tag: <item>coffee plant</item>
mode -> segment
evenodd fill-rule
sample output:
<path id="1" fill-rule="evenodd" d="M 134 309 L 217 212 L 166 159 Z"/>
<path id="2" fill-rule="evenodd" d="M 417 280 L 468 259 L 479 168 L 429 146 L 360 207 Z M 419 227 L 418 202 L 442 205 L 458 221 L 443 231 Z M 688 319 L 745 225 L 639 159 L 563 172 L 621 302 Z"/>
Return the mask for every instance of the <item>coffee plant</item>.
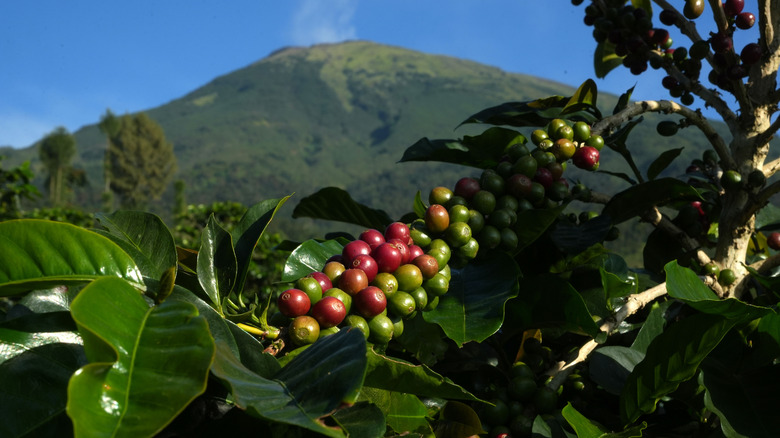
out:
<path id="1" fill-rule="evenodd" d="M 780 96 L 776 89 L 780 19 L 775 3 L 761 0 L 751 14 L 741 0 L 684 2 L 593 0 L 585 7 L 585 24 L 594 26 L 597 76 L 623 65 L 639 75 L 649 67 L 667 72 L 662 84 L 680 101 L 631 101 L 631 91 L 621 96 L 611 115 L 602 114 L 594 81 L 585 81 L 573 95 L 505 103 L 476 113 L 461 123 L 485 125 L 482 133 L 457 139 L 421 139 L 404 151 L 401 161 L 439 161 L 463 165 L 463 177 L 410 195 L 410 212 L 398 218 L 355 201 L 343 190 L 329 186 L 300 200 L 292 214 L 359 225 L 365 230 L 356 236 L 341 231 L 300 243 L 277 242 L 276 251 L 285 256 L 278 281 L 259 292 L 248 286 L 255 247 L 267 244 L 266 228 L 289 197 L 266 200 L 239 212 L 228 203 L 181 219 L 173 234 L 156 215 L 134 210 L 97 215 L 94 229 L 34 218 L 0 221 L 0 343 L 0 436 L 259 436 L 582 437 L 773 437 L 780 428 L 776 413 L 780 388 L 780 282 L 780 211 L 771 202 L 780 186 L 773 178 L 780 159 L 770 159 L 770 140 L 780 126 L 774 116 Z M 649 111 L 668 115 L 656 131 L 672 141 L 679 129 L 699 129 L 710 146 L 679 177 L 663 176 L 682 148 L 667 149 L 642 172 L 630 153 L 631 133 Z M 638 218 L 655 226 L 643 244 L 643 264 L 633 267 L 603 245 Z M 614 194 L 597 193 L 578 181 L 586 171 L 625 179 L 631 187 Z M 727 124 L 730 141 L 691 106 L 697 99 L 715 110 Z M 633 175 L 603 169 L 602 153 L 624 158 Z M 737 55 L 732 35 L 758 28 L 762 32 Z M 703 39 L 696 27 L 711 11 L 716 29 Z M 691 45 L 674 47 L 672 33 L 687 38 Z M 700 81 L 702 72 L 710 70 L 711 90 Z M 731 93 L 738 108 L 731 109 L 722 93 Z"/>

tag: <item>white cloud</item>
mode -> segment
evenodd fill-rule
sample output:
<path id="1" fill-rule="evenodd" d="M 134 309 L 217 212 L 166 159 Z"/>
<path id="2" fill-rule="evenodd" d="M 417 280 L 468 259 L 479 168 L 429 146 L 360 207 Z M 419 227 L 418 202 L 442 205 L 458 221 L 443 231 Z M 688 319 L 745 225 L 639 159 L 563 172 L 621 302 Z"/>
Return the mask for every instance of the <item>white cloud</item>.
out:
<path id="1" fill-rule="evenodd" d="M 358 2 L 354 0 L 302 0 L 299 8 L 293 17 L 291 33 L 293 43 L 297 45 L 308 45 L 329 42 L 338 42 L 351 39 L 355 39 L 357 34 L 353 21 Z"/>

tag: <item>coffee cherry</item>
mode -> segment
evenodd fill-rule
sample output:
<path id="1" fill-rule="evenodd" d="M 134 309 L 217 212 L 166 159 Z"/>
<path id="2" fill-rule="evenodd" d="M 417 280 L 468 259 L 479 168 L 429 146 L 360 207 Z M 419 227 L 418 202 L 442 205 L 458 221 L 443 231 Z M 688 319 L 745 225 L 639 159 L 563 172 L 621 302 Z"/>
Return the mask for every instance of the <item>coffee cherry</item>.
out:
<path id="1" fill-rule="evenodd" d="M 353 296 L 359 292 L 359 291 L 368 286 L 369 283 L 365 272 L 360 269 L 349 268 L 345 270 L 342 274 L 339 280 L 338 287 Z"/>
<path id="2" fill-rule="evenodd" d="M 778 232 L 771 232 L 767 237 L 767 244 L 771 249 L 776 250 L 780 250 L 780 233 Z"/>
<path id="3" fill-rule="evenodd" d="M 741 13 L 744 7 L 744 0 L 726 0 L 723 5 L 723 9 L 727 17 L 734 17 Z"/>
<path id="4" fill-rule="evenodd" d="M 307 295 L 309 299 L 311 304 L 314 304 L 320 300 L 322 296 L 323 291 L 322 287 L 316 279 L 312 277 L 302 277 L 295 282 L 295 288 L 302 291 Z M 306 312 L 300 313 L 301 315 L 307 313 L 308 309 Z"/>
<path id="5" fill-rule="evenodd" d="M 599 164 L 599 151 L 595 148 L 588 146 L 578 148 L 573 157 L 573 163 L 579 168 L 592 171 L 598 170 Z"/>
<path id="6" fill-rule="evenodd" d="M 730 269 L 722 269 L 718 276 L 718 283 L 724 286 L 728 286 L 732 284 L 736 281 L 736 274 Z"/>
<path id="7" fill-rule="evenodd" d="M 315 318 L 307 315 L 303 315 L 295 318 L 290 324 L 288 328 L 288 332 L 291 340 L 294 344 L 299 346 L 311 344 L 315 342 L 319 338 L 320 328 L 319 324 Z"/>
<path id="8" fill-rule="evenodd" d="M 762 171 L 758 169 L 751 171 L 748 175 L 748 183 L 750 187 L 757 187 L 755 188 L 762 187 L 766 182 L 766 177 Z"/>
<path id="9" fill-rule="evenodd" d="M 369 320 L 368 319 L 369 335 L 369 340 L 377 344 L 387 344 L 392 338 L 394 334 L 394 326 L 392 320 L 384 314 L 379 314 Z"/>
<path id="10" fill-rule="evenodd" d="M 311 316 L 317 320 L 321 329 L 336 326 L 342 322 L 346 316 L 346 308 L 343 302 L 334 296 L 324 296 L 311 310 Z M 353 297 L 353 302 L 356 300 Z"/>
<path id="11" fill-rule="evenodd" d="M 704 0 L 687 0 L 683 10 L 683 13 L 685 17 L 691 20 L 698 18 L 703 12 L 704 8 Z"/>
<path id="12" fill-rule="evenodd" d="M 460 196 L 466 199 L 466 200 L 470 200 L 480 189 L 479 183 L 476 179 L 468 177 L 464 177 L 457 181 L 455 187 L 453 191 L 456 196 Z"/>
<path id="13" fill-rule="evenodd" d="M 755 23 L 755 17 L 753 13 L 747 12 L 743 12 L 736 16 L 735 24 L 738 28 L 744 30 L 750 29 Z"/>
<path id="14" fill-rule="evenodd" d="M 677 13 L 671 10 L 662 10 L 659 15 L 659 20 L 664 24 L 668 26 L 675 25 L 677 20 Z"/>
<path id="15" fill-rule="evenodd" d="M 319 284 L 322 291 L 326 291 L 332 287 L 332 282 L 328 276 L 324 272 L 314 271 L 307 276 L 311 277 L 317 280 Z"/>
<path id="16" fill-rule="evenodd" d="M 728 170 L 723 173 L 720 182 L 722 187 L 727 190 L 736 190 L 740 188 L 742 183 L 742 178 L 739 172 L 732 170 Z"/>
<path id="17" fill-rule="evenodd" d="M 344 291 L 338 288 L 331 288 L 323 294 L 323 297 L 334 297 L 340 300 L 344 304 L 345 310 L 349 315 L 352 304 L 352 296 L 348 294 Z"/>
<path id="18" fill-rule="evenodd" d="M 424 250 L 419 246 L 417 245 L 409 245 L 409 254 L 410 252 L 409 260 L 410 262 L 414 260 L 416 258 L 420 256 L 425 254 Z"/>
<path id="19" fill-rule="evenodd" d="M 444 187 L 436 187 L 432 189 L 429 195 L 429 204 L 436 204 L 445 205 L 454 195 L 452 191 L 448 188 Z"/>
<path id="20" fill-rule="evenodd" d="M 745 65 L 751 65 L 759 62 L 763 52 L 759 44 L 755 43 L 749 43 L 744 47 L 740 53 L 740 58 Z"/>
<path id="21" fill-rule="evenodd" d="M 424 280 L 430 279 L 437 274 L 440 269 L 437 260 L 433 256 L 426 254 L 422 254 L 412 260 L 412 264 L 413 264 L 419 268 L 422 274 Z"/>
<path id="22" fill-rule="evenodd" d="M 369 245 L 372 250 L 378 246 L 385 242 L 385 238 L 382 233 L 375 229 L 369 229 L 364 231 L 359 235 L 359 239 L 369 244 Z"/>
<path id="23" fill-rule="evenodd" d="M 704 59 L 709 51 L 709 45 L 705 40 L 701 40 L 694 42 L 689 51 L 689 55 L 691 58 L 699 60 Z"/>
<path id="24" fill-rule="evenodd" d="M 509 194 L 517 199 L 521 199 L 526 197 L 530 193 L 532 181 L 527 175 L 521 174 L 513 174 L 507 181 L 507 190 Z"/>
<path id="25" fill-rule="evenodd" d="M 431 243 L 428 249 L 427 254 L 433 256 L 437 261 L 440 267 L 447 265 L 451 256 L 451 250 L 448 244 L 444 240 L 440 239 L 434 239 Z"/>
<path id="26" fill-rule="evenodd" d="M 350 266 L 353 268 L 362 270 L 365 274 L 368 282 L 370 283 L 376 276 L 378 272 L 378 267 L 377 263 L 374 258 L 369 255 L 365 254 L 361 254 L 355 257 Z"/>
<path id="27" fill-rule="evenodd" d="M 343 327 L 349 327 L 357 329 L 361 331 L 366 339 L 370 338 L 369 337 L 370 331 L 367 321 L 363 317 L 353 314 L 349 314 L 343 322 Z"/>
<path id="28" fill-rule="evenodd" d="M 715 53 L 724 53 L 732 49 L 733 49 L 733 42 L 731 38 L 728 34 L 722 32 L 718 32 L 720 33 L 713 34 L 710 40 L 710 44 L 712 49 Z"/>
<path id="29" fill-rule="evenodd" d="M 403 264 L 392 274 L 397 278 L 399 290 L 406 291 L 408 292 L 420 287 L 423 281 L 423 276 L 421 270 L 416 266 L 412 264 Z"/>
<path id="30" fill-rule="evenodd" d="M 424 219 L 426 227 L 433 233 L 442 233 L 449 225 L 449 214 L 446 208 L 439 204 L 432 204 L 426 210 Z"/>
<path id="31" fill-rule="evenodd" d="M 675 135 L 678 131 L 679 127 L 679 123 L 672 121 L 662 121 L 658 123 L 656 128 L 658 133 L 663 136 L 671 136 Z"/>
<path id="32" fill-rule="evenodd" d="M 368 255 L 371 253 L 371 249 L 370 245 L 366 242 L 361 240 L 356 240 L 350 242 L 346 244 L 342 251 L 342 257 L 343 257 L 345 266 L 350 266 L 355 257 L 362 254 Z"/>
<path id="33" fill-rule="evenodd" d="M 387 303 L 387 299 L 382 290 L 375 286 L 368 286 L 353 297 L 353 304 L 356 311 L 362 316 L 368 319 L 380 314 L 386 309 Z"/>
<path id="34" fill-rule="evenodd" d="M 439 272 L 432 277 L 424 282 L 422 286 L 429 295 L 430 296 L 441 296 L 447 293 L 449 289 L 449 280 L 443 273 Z"/>
<path id="35" fill-rule="evenodd" d="M 409 317 L 413 314 L 416 308 L 416 303 L 413 296 L 406 292 L 400 291 L 387 299 L 387 306 L 390 312 L 403 318 Z"/>
<path id="36" fill-rule="evenodd" d="M 599 135 L 591 135 L 586 141 L 586 145 L 594 148 L 598 150 L 599 151 L 604 147 L 605 143 L 603 137 Z"/>
<path id="37" fill-rule="evenodd" d="M 393 239 L 397 239 L 407 245 L 411 244 L 412 242 L 410 235 L 410 231 L 409 227 L 405 224 L 401 222 L 395 222 L 388 225 L 385 231 L 384 236 L 386 241 L 389 241 Z"/>
<path id="38" fill-rule="evenodd" d="M 338 280 L 346 268 L 342 263 L 334 261 L 325 264 L 322 271 L 330 280 L 332 284 L 334 283 L 338 283 Z"/>
<path id="39" fill-rule="evenodd" d="M 379 273 L 371 284 L 381 289 L 386 297 L 390 297 L 398 291 L 398 281 L 392 273 Z"/>
<path id="40" fill-rule="evenodd" d="M 396 246 L 390 243 L 384 243 L 372 251 L 372 255 L 377 265 L 378 272 L 387 273 L 392 273 L 401 265 L 402 259 L 402 255 Z"/>
<path id="41" fill-rule="evenodd" d="M 293 288 L 285 291 L 281 294 L 277 300 L 277 306 L 282 315 L 293 318 L 307 314 L 311 306 L 311 301 L 307 294 L 302 290 Z"/>
<path id="42" fill-rule="evenodd" d="M 401 263 L 403 264 L 408 263 L 411 259 L 411 253 L 408 246 L 403 242 L 399 239 L 390 239 L 387 243 L 394 245 L 398 250 L 401 254 Z"/>

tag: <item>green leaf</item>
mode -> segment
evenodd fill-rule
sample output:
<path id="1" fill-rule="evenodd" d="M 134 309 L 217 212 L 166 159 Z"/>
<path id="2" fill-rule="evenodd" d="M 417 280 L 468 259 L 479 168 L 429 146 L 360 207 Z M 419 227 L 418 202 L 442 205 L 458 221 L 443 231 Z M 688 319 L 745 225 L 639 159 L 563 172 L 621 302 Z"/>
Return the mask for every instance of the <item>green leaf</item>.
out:
<path id="1" fill-rule="evenodd" d="M 337 221 L 382 230 L 393 221 L 387 213 L 381 210 L 369 208 L 353 200 L 347 192 L 339 188 L 333 187 L 326 187 L 311 195 L 302 199 L 292 213 L 292 218 L 305 217 Z"/>
<path id="2" fill-rule="evenodd" d="M 135 211 L 118 211 L 109 215 L 98 213 L 96 217 L 100 223 L 106 230 L 95 231 L 109 238 L 119 245 L 132 257 L 144 276 L 159 280 L 166 270 L 177 265 L 177 254 L 174 240 L 169 230 L 159 217 L 150 213 Z"/>
<path id="3" fill-rule="evenodd" d="M 0 296 L 10 296 L 36 289 L 42 289 L 59 285 L 74 285 L 88 282 L 101 277 L 113 276 L 122 278 L 143 289 L 142 275 L 131 258 L 120 247 L 110 240 L 96 233 L 66 223 L 37 220 L 13 220 L 0 223 Z"/>
<path id="4" fill-rule="evenodd" d="M 201 238 L 201 244 L 197 259 L 197 267 L 198 281 L 216 309 L 220 309 L 220 313 L 223 313 L 222 306 L 223 299 L 229 295 L 235 286 L 237 275 L 237 259 L 235 254 L 231 235 L 218 223 L 212 213 L 203 231 Z"/>
<path id="5" fill-rule="evenodd" d="M 767 204 L 756 214 L 756 229 L 759 231 L 768 232 L 780 230 L 780 207 L 772 204 Z"/>
<path id="6" fill-rule="evenodd" d="M 605 78 L 610 71 L 618 67 L 622 64 L 622 57 L 615 54 L 615 46 L 607 40 L 598 44 L 594 53 L 594 68 L 596 76 L 601 79 Z"/>
<path id="7" fill-rule="evenodd" d="M 598 170 L 596 173 L 604 174 L 619 178 L 627 182 L 632 185 L 638 184 L 637 183 L 637 181 L 632 178 L 627 174 L 622 172 L 615 172 L 603 170 Z"/>
<path id="8" fill-rule="evenodd" d="M 619 346 L 607 346 L 596 349 L 592 354 L 589 367 L 591 379 L 611 394 L 620 395 L 631 372 L 635 367 L 646 356 L 641 352 L 627 347 Z"/>
<path id="9" fill-rule="evenodd" d="M 416 431 L 420 428 L 424 428 L 429 427 L 427 419 L 427 408 L 415 395 L 372 388 L 364 388 L 361 392 L 360 398 L 366 400 L 376 405 L 384 412 L 387 425 L 394 431 L 399 434 Z"/>
<path id="10" fill-rule="evenodd" d="M 356 330 L 342 330 L 311 345 L 281 369 L 271 381 L 252 372 L 241 364 L 225 345 L 219 343 L 217 356 L 212 367 L 212 373 L 228 388 L 237 406 L 253 416 L 267 420 L 298 426 L 327 436 L 336 437 L 345 436 L 341 430 L 326 427 L 321 420 L 341 404 L 342 400 L 362 383 L 366 364 L 366 343 L 362 333 Z"/>
<path id="11" fill-rule="evenodd" d="M 384 414 L 378 406 L 367 402 L 360 402 L 347 408 L 336 411 L 332 416 L 336 423 L 346 431 L 348 436 L 366 438 L 379 438 L 384 436 L 387 427 Z"/>
<path id="12" fill-rule="evenodd" d="M 603 241 L 612 226 L 610 217 L 601 215 L 578 225 L 567 221 L 560 221 L 556 223 L 550 234 L 550 238 L 557 247 L 567 254 L 572 255 L 577 255 L 598 243 Z"/>
<path id="13" fill-rule="evenodd" d="M 471 341 L 481 342 L 494 333 L 500 328 L 504 319 L 504 304 L 518 293 L 517 278 L 520 274 L 520 270 L 512 258 L 502 252 L 493 252 L 481 261 L 470 263 L 461 269 L 453 269 L 448 293 L 440 297 L 438 308 L 423 314 L 425 320 L 439 325 L 447 336 L 459 345 Z"/>
<path id="14" fill-rule="evenodd" d="M 441 437 L 459 437 L 466 438 L 485 433 L 483 429 L 478 415 L 469 405 L 455 401 L 448 401 L 441 410 L 435 426 L 435 435 Z"/>
<path id="15" fill-rule="evenodd" d="M 640 415 L 654 412 L 658 399 L 675 390 L 680 384 L 694 376 L 700 363 L 720 342 L 725 335 L 738 321 L 726 319 L 719 315 L 703 314 L 695 314 L 671 325 L 660 335 L 655 338 L 648 347 L 645 358 L 634 368 L 627 381 L 620 398 L 620 410 L 621 418 L 625 424 L 633 423 Z"/>
<path id="16" fill-rule="evenodd" d="M 236 286 L 236 292 L 241 292 L 244 286 L 254 250 L 260 238 L 275 215 L 284 204 L 290 197 L 290 195 L 280 199 L 271 199 L 255 204 L 248 209 L 234 228 L 231 233 L 237 265 Z"/>
<path id="17" fill-rule="evenodd" d="M 466 400 L 475 401 L 479 399 L 449 379 L 437 373 L 427 366 L 423 365 L 416 365 L 403 360 L 379 354 L 372 349 L 367 350 L 368 370 L 364 383 L 364 387 L 370 387 L 412 394 L 425 397 L 438 398 L 453 400 Z"/>
<path id="18" fill-rule="evenodd" d="M 578 438 L 597 438 L 601 437 L 608 432 L 604 427 L 590 420 L 579 412 L 568 402 L 567 405 L 562 409 L 561 413 L 574 430 Z"/>
<path id="19" fill-rule="evenodd" d="M 725 436 L 741 436 L 754 438 L 775 437 L 780 429 L 780 418 L 777 414 L 777 395 L 780 391 L 780 365 L 771 365 L 741 373 L 732 372 L 716 362 L 708 360 L 702 364 L 702 381 L 706 389 L 705 398 L 706 407 L 717 414 L 721 421 Z M 735 433 L 728 433 L 729 429 Z"/>
<path id="20" fill-rule="evenodd" d="M 326 262 L 331 256 L 342 253 L 343 245 L 335 240 L 329 240 L 321 242 L 314 240 L 308 240 L 299 245 L 290 255 L 287 259 L 283 270 L 282 279 L 283 282 L 291 282 L 307 275 L 314 271 L 320 271 Z"/>
<path id="21" fill-rule="evenodd" d="M 466 136 L 461 140 L 450 140 L 446 139 L 430 140 L 426 138 L 421 139 L 405 150 L 400 162 L 421 161 L 434 161 L 451 163 L 483 169 L 495 167 L 508 146 L 517 143 L 527 144 L 526 138 L 520 133 L 514 130 L 500 127 L 491 127 L 478 135 L 472 136 Z"/>
<path id="22" fill-rule="evenodd" d="M 667 301 L 660 303 L 653 303 L 650 312 L 644 322 L 631 347 L 633 349 L 644 354 L 653 339 L 662 333 L 666 322 L 664 314 L 673 301 Z"/>
<path id="23" fill-rule="evenodd" d="M 517 221 L 514 229 L 518 237 L 518 244 L 517 251 L 521 250 L 537 240 L 556 221 L 560 214 L 567 205 L 563 203 L 561 206 L 551 209 L 533 209 L 517 212 Z"/>
<path id="24" fill-rule="evenodd" d="M 415 316 L 404 321 L 404 331 L 401 336 L 392 340 L 403 347 L 405 351 L 412 355 L 420 362 L 429 366 L 433 365 L 446 354 L 449 348 L 449 344 L 445 341 L 446 337 L 439 325 L 427 322 L 423 316 L 423 312 L 418 312 Z"/>
<path id="25" fill-rule="evenodd" d="M 563 109 L 560 114 L 561 116 L 579 112 L 582 111 L 588 111 L 599 120 L 603 117 L 596 106 L 597 98 L 597 85 L 592 79 L 588 79 L 584 82 L 583 82 L 575 93 L 569 100 Z"/>
<path id="26" fill-rule="evenodd" d="M 733 298 L 721 300 L 717 295 L 704 284 L 692 270 L 679 266 L 676 260 L 668 263 L 665 267 L 667 275 L 667 290 L 669 295 L 686 303 L 701 312 L 720 315 L 730 319 L 745 321 L 756 319 L 773 311 L 768 308 L 749 304 Z"/>
<path id="27" fill-rule="evenodd" d="M 72 304 L 71 311 L 83 338 L 86 355 L 90 362 L 75 373 L 69 382 L 67 411 L 73 422 L 76 436 L 123 436 L 132 437 L 153 436 L 174 419 L 191 401 L 205 390 L 209 367 L 213 359 L 215 347 L 206 321 L 191 304 L 174 301 L 166 301 L 151 309 L 136 289 L 124 280 L 110 277 L 96 280 L 82 290 Z"/>
<path id="28" fill-rule="evenodd" d="M 653 180 L 677 158 L 681 153 L 684 148 L 680 147 L 682 148 L 673 149 L 665 151 L 657 158 L 651 163 L 647 171 L 648 180 Z"/>
<path id="29" fill-rule="evenodd" d="M 640 216 L 651 207 L 664 204 L 674 200 L 702 200 L 696 189 L 679 180 L 672 178 L 662 178 L 633 186 L 613 196 L 603 209 L 602 214 L 610 216 L 616 225 L 636 216 Z"/>
<path id="30" fill-rule="evenodd" d="M 647 13 L 648 17 L 653 15 L 652 10 L 652 4 L 650 0 L 631 0 L 632 5 L 636 8 L 640 8 L 644 9 Z"/>
<path id="31" fill-rule="evenodd" d="M 86 362 L 83 346 L 68 341 L 78 339 L 77 335 L 68 332 L 62 333 L 23 333 L 0 329 L 0 351 L 4 357 L 8 355 L 7 347 L 15 353 L 0 365 L 0 406 L 4 406 L 0 413 L 0 436 L 7 437 L 64 436 L 72 429 L 72 425 L 65 411 L 68 395 L 66 390 L 70 377 Z"/>
<path id="32" fill-rule="evenodd" d="M 553 327 L 577 333 L 583 333 L 599 339 L 603 336 L 588 309 L 581 295 L 566 281 L 558 276 L 549 274 L 543 274 L 538 276 L 523 279 L 520 283 L 520 293 L 517 298 L 509 302 L 507 308 L 507 321 L 521 329 Z"/>
<path id="33" fill-rule="evenodd" d="M 425 213 L 427 209 L 427 207 L 421 196 L 421 192 L 418 190 L 415 196 L 415 199 L 413 205 L 413 210 L 415 214 L 418 218 L 424 218 Z"/>
<path id="34" fill-rule="evenodd" d="M 509 102 L 483 110 L 471 116 L 461 123 L 461 125 L 475 123 L 479 124 L 504 125 L 520 127 L 535 126 L 544 126 L 551 120 L 560 116 L 561 111 L 565 105 L 569 102 L 570 98 L 559 96 L 553 96 L 549 97 L 525 102 Z"/>
<path id="35" fill-rule="evenodd" d="M 620 96 L 613 111 L 613 115 L 621 111 L 627 107 L 630 100 L 635 87 L 632 87 Z"/>

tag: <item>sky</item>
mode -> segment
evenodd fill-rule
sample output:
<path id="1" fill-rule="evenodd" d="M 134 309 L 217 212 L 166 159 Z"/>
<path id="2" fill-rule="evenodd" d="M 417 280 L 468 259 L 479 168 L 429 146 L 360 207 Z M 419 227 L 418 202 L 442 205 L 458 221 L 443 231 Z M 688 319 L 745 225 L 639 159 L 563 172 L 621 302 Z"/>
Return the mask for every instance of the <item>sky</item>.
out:
<path id="1" fill-rule="evenodd" d="M 125 1 L 87 0 L 26 0 L 0 2 L 0 146 L 27 147 L 60 125 L 73 132 L 85 125 L 96 123 L 108 108 L 119 114 L 151 109 L 184 95 L 222 75 L 254 63 L 280 48 L 360 39 L 397 46 L 427 53 L 453 56 L 501 68 L 507 72 L 529 74 L 576 86 L 594 76 L 592 59 L 595 46 L 591 28 L 583 25 L 584 5 L 574 8 L 568 0 L 225 0 L 141 0 Z M 597 83 L 600 91 L 619 94 L 636 84 L 634 99 L 670 98 L 660 86 L 661 73 L 653 72 L 640 80 L 621 67 Z"/>

